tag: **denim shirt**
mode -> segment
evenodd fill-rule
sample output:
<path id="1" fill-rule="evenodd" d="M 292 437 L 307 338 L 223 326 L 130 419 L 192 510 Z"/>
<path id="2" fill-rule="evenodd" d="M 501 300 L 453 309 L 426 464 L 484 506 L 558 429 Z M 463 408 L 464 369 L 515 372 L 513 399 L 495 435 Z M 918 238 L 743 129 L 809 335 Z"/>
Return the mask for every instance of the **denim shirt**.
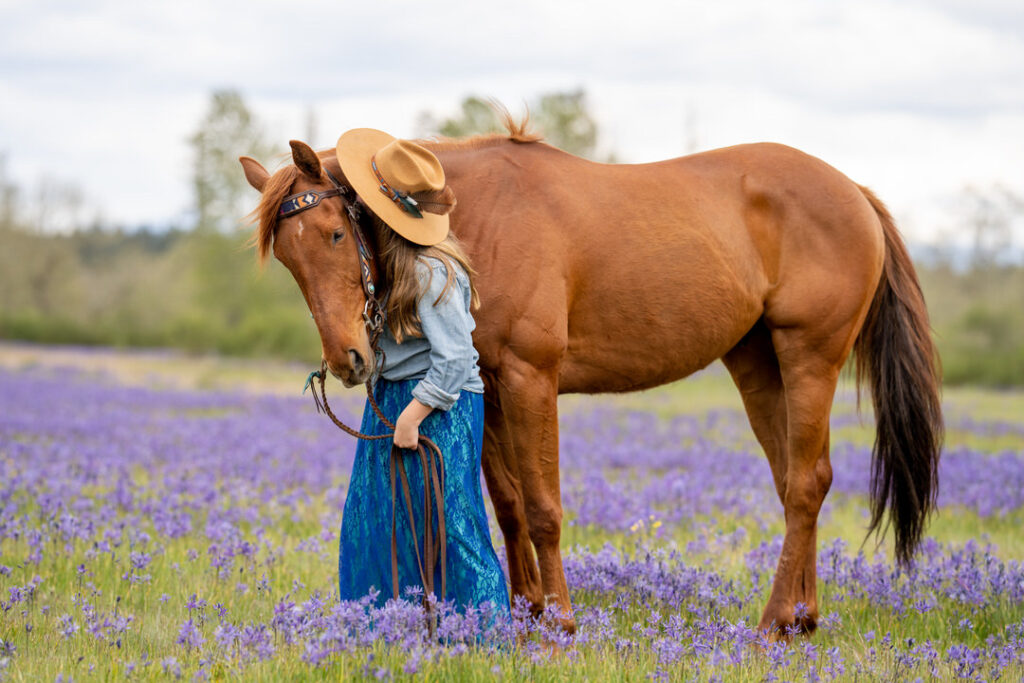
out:
<path id="1" fill-rule="evenodd" d="M 413 397 L 433 408 L 447 411 L 457 401 L 462 390 L 483 394 L 484 388 L 477 363 L 479 355 L 473 345 L 471 334 L 476 326 L 470 311 L 471 291 L 468 276 L 458 264 L 454 264 L 456 269 L 455 281 L 441 301 L 434 305 L 447 281 L 447 269 L 442 261 L 426 256 L 416 261 L 416 275 L 420 282 L 422 292 L 417 303 L 423 337 L 406 337 L 401 344 L 397 343 L 386 324 L 378 344 L 385 354 L 381 377 L 388 380 L 420 379 L 412 392 Z"/>

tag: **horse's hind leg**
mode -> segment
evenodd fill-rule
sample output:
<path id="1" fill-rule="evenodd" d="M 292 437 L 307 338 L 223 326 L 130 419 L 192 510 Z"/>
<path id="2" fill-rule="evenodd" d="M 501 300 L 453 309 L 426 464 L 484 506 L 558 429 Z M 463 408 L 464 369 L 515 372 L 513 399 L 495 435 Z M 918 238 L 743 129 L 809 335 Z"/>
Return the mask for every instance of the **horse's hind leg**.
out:
<path id="1" fill-rule="evenodd" d="M 751 330 L 722 360 L 729 371 L 740 393 L 752 428 L 768 459 L 779 498 L 784 504 L 787 448 L 785 391 L 769 330 L 761 319 Z"/>
<path id="2" fill-rule="evenodd" d="M 786 629 L 796 625 L 811 631 L 817 616 L 816 585 L 816 535 L 818 514 L 833 479 L 829 456 L 829 416 L 839 373 L 850 350 L 860 320 L 855 316 L 848 324 L 830 334 L 810 327 L 779 328 L 771 331 L 785 393 L 786 413 L 786 466 L 783 498 L 786 526 L 786 533 L 771 594 L 760 623 L 762 629 L 778 628 L 784 636 Z M 802 603 L 808 612 L 797 617 L 796 604 Z"/>
<path id="3" fill-rule="evenodd" d="M 786 496 L 787 462 L 789 457 L 787 423 L 786 392 L 770 332 L 762 319 L 722 360 L 740 391 L 751 426 L 768 459 L 779 500 L 785 506 Z M 819 614 L 816 591 L 816 540 L 813 536 L 796 589 L 795 601 L 806 606 L 805 613 L 795 621 L 803 634 L 815 630 Z M 827 466 L 827 450 L 823 466 Z"/>
<path id="4" fill-rule="evenodd" d="M 496 393 L 488 390 L 485 411 L 485 424 L 482 461 L 482 468 L 497 519 L 505 540 L 512 599 L 517 595 L 523 596 L 534 605 L 543 604 L 543 592 L 531 542 L 529 537 L 522 491 L 514 447 L 507 428 L 506 419 L 498 402 L 491 399 Z"/>

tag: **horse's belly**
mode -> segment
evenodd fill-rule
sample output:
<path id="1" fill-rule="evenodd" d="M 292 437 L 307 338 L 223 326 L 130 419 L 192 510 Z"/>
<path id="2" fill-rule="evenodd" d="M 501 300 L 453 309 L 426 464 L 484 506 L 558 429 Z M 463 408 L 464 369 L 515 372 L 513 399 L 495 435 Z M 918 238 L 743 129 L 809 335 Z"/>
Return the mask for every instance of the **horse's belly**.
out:
<path id="1" fill-rule="evenodd" d="M 683 378 L 703 368 L 725 353 L 728 349 L 721 353 L 710 357 L 703 355 L 690 357 L 689 362 L 678 364 L 654 363 L 634 368 L 624 368 L 617 364 L 594 362 L 588 359 L 570 358 L 561 366 L 559 378 L 559 393 L 596 393 L 636 391 L 651 388 Z"/>
<path id="2" fill-rule="evenodd" d="M 659 309 L 622 312 L 608 310 L 584 326 L 574 326 L 570 315 L 569 342 L 560 367 L 559 393 L 623 392 L 649 388 L 683 378 L 705 367 L 731 350 L 759 319 L 763 311 L 761 301 L 737 293 L 738 296 L 703 302 L 701 306 L 667 305 Z"/>

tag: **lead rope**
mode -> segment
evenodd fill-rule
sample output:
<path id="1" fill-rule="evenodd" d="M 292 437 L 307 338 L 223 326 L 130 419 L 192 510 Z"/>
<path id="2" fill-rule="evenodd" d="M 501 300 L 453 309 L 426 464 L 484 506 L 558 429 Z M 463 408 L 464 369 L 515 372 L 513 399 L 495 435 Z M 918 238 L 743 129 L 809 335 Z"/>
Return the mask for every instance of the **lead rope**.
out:
<path id="1" fill-rule="evenodd" d="M 446 549 L 447 543 L 444 506 L 445 467 L 442 453 L 433 440 L 421 434 L 416 449 L 424 476 L 424 547 L 421 555 L 413 518 L 411 493 L 404 455 L 401 449 L 392 444 L 389 462 L 389 474 L 392 504 L 391 537 L 391 562 L 393 597 L 399 598 L 397 531 L 397 500 L 396 481 L 400 480 L 419 573 L 424 591 L 423 604 L 427 614 L 428 631 L 432 638 L 436 632 L 436 610 L 429 597 L 434 591 L 434 574 L 440 564 L 440 600 L 446 595 Z M 379 337 L 383 329 L 383 318 L 380 304 L 377 299 L 369 265 L 370 255 L 358 223 L 358 212 L 352 203 L 347 208 L 357 241 L 363 285 L 367 300 L 363 315 L 378 368 L 383 367 L 384 353 L 378 346 Z M 362 440 L 375 441 L 394 437 L 395 425 L 384 416 L 374 397 L 371 381 L 366 382 L 367 398 L 375 414 L 390 432 L 378 435 L 368 435 L 349 427 L 339 420 L 328 404 L 325 387 L 327 372 L 326 361 L 322 361 L 321 369 L 310 373 L 304 389 L 311 388 L 317 411 L 327 414 L 338 427 L 348 434 Z M 436 507 L 437 533 L 435 538 L 432 515 Z M 343 187 L 329 172 L 329 177 L 336 187 Z M 319 379 L 319 393 L 314 379 Z"/>
<path id="2" fill-rule="evenodd" d="M 445 483 L 445 468 L 442 454 L 435 442 L 428 437 L 420 435 L 416 451 L 424 474 L 424 547 L 421 555 L 412 514 L 411 490 L 402 450 L 392 444 L 389 469 L 392 504 L 391 562 L 393 596 L 397 599 L 399 595 L 397 537 L 397 497 L 396 482 L 400 480 L 421 580 L 424 590 L 424 605 L 431 616 L 433 609 L 427 598 L 434 590 L 434 574 L 440 564 L 440 595 L 442 600 L 446 592 L 446 531 L 443 494 Z M 343 431 L 359 439 L 371 441 L 393 438 L 395 425 L 384 416 L 374 398 L 370 382 L 366 383 L 368 401 L 378 418 L 390 432 L 378 435 L 368 435 L 346 425 L 335 415 L 326 398 L 325 385 L 327 371 L 325 361 L 320 370 L 311 373 L 307 380 L 307 387 L 311 388 L 318 412 L 323 412 Z M 437 516 L 437 534 L 435 538 L 432 517 L 435 507 Z M 428 622 L 432 637 L 434 633 L 434 618 Z"/>
<path id="3" fill-rule="evenodd" d="M 416 561 L 423 587 L 425 604 L 427 595 L 434 592 L 434 573 L 440 560 L 440 597 L 445 595 L 447 555 L 446 550 L 447 535 L 444 525 L 444 461 L 440 450 L 431 438 L 420 434 L 420 441 L 416 448 L 424 475 L 423 498 L 424 522 L 423 555 L 416 540 L 416 529 L 413 519 L 413 500 L 406 463 L 399 447 L 392 443 L 389 473 L 391 484 L 391 587 L 394 597 L 398 598 L 398 558 L 396 473 L 401 482 L 401 492 L 405 502 L 416 553 Z M 319 370 L 309 374 L 306 385 L 312 388 L 313 398 L 317 411 L 325 413 L 340 429 L 356 438 L 373 441 L 394 437 L 394 424 L 383 415 L 374 398 L 372 385 L 367 381 L 367 397 L 379 419 L 390 432 L 383 434 L 365 434 L 350 427 L 337 418 L 328 402 L 326 389 L 327 367 L 326 361 Z M 433 536 L 433 514 L 435 507 L 437 514 L 437 537 Z"/>

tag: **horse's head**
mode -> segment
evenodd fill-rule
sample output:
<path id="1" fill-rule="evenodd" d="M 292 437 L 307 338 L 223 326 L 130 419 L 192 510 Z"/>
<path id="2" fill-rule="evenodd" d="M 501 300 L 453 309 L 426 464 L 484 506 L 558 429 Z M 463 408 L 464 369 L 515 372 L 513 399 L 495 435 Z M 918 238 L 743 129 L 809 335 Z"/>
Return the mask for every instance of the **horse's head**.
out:
<path id="1" fill-rule="evenodd" d="M 270 175 L 262 165 L 248 157 L 240 157 L 247 181 L 263 194 L 255 213 L 260 221 L 253 239 L 262 262 L 272 247 L 274 255 L 293 275 L 308 305 L 321 337 L 323 358 L 329 370 L 348 387 L 364 382 L 373 370 L 374 358 L 363 316 L 367 298 L 364 291 L 357 240 L 348 206 L 356 195 L 344 185 L 336 185 L 334 179 L 346 182 L 333 158 L 321 160 L 306 143 L 291 141 L 293 164 Z"/>

